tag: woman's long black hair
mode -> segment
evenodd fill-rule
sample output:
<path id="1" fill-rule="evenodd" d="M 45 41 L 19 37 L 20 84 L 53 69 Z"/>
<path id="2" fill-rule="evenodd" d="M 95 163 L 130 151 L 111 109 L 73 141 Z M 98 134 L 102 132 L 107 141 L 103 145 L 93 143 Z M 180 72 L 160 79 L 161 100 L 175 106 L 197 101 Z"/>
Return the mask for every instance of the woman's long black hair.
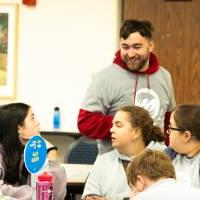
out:
<path id="1" fill-rule="evenodd" d="M 4 179 L 5 183 L 13 184 L 18 183 L 19 183 L 20 177 L 20 164 L 23 152 L 24 147 L 21 142 L 19 137 L 18 128 L 19 125 L 22 126 L 27 115 L 30 107 L 29 105 L 22 103 L 13 103 L 5 105 L 4 105 L 0 107 L 0 143 L 3 149 L 3 160 L 5 167 L 5 175 Z"/>

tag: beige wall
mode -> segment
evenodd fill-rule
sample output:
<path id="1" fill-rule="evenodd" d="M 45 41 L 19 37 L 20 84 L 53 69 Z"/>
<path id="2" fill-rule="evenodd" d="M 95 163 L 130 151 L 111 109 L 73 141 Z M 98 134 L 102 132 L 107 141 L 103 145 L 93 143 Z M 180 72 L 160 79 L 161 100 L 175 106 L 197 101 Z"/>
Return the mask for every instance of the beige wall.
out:
<path id="1" fill-rule="evenodd" d="M 76 122 L 78 111 L 86 90 L 91 79 L 91 75 L 111 63 L 118 45 L 118 32 L 120 20 L 120 0 L 37 0 L 37 5 L 34 7 L 28 7 L 21 4 L 22 0 L 0 0 L 0 2 L 12 2 L 19 3 L 20 7 L 19 12 L 19 28 L 18 51 L 18 72 L 17 99 L 14 101 L 22 101 L 31 104 L 41 123 L 42 130 L 51 129 L 52 125 L 53 106 L 61 106 L 61 116 L 62 128 L 67 131 L 77 131 Z M 0 100 L 0 104 L 7 103 L 11 101 Z"/>

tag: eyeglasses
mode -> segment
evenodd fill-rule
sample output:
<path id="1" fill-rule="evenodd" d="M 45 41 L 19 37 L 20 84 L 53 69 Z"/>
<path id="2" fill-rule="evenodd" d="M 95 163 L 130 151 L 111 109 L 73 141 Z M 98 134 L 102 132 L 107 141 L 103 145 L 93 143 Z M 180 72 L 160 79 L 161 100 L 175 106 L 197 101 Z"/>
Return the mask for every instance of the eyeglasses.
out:
<path id="1" fill-rule="evenodd" d="M 170 134 L 172 130 L 178 131 L 182 132 L 186 130 L 184 129 L 178 128 L 168 127 L 167 133 Z"/>

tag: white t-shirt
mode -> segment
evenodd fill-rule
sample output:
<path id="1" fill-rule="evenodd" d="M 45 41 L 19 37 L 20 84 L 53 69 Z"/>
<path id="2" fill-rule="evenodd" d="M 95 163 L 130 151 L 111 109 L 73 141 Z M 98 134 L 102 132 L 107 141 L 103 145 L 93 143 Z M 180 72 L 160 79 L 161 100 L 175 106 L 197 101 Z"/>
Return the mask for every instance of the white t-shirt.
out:
<path id="1" fill-rule="evenodd" d="M 197 155 L 192 158 L 189 158 L 184 155 L 178 154 L 177 155 L 175 159 L 173 160 L 173 164 L 175 168 L 177 179 L 178 180 L 182 183 L 188 185 L 199 188 L 200 190 L 200 153 L 197 154 Z"/>
<path id="2" fill-rule="evenodd" d="M 177 199 L 186 200 L 200 200 L 200 191 L 199 189 L 184 185 L 174 179 L 169 178 L 164 180 L 159 181 L 152 185 L 148 188 L 142 192 L 138 193 L 135 197 L 134 200 L 173 200 Z"/>

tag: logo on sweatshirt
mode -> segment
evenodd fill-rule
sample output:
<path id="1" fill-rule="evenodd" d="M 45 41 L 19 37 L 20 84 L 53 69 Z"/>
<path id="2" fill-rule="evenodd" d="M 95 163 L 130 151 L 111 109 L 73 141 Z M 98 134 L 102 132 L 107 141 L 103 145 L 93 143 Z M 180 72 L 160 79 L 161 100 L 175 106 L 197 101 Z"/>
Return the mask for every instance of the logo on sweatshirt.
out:
<path id="1" fill-rule="evenodd" d="M 142 107 L 148 111 L 153 119 L 155 120 L 153 121 L 161 121 L 157 118 L 160 118 L 161 106 L 160 100 L 158 96 L 152 89 L 146 88 L 141 88 L 143 89 L 139 89 L 136 93 L 135 101 L 135 105 Z"/>

